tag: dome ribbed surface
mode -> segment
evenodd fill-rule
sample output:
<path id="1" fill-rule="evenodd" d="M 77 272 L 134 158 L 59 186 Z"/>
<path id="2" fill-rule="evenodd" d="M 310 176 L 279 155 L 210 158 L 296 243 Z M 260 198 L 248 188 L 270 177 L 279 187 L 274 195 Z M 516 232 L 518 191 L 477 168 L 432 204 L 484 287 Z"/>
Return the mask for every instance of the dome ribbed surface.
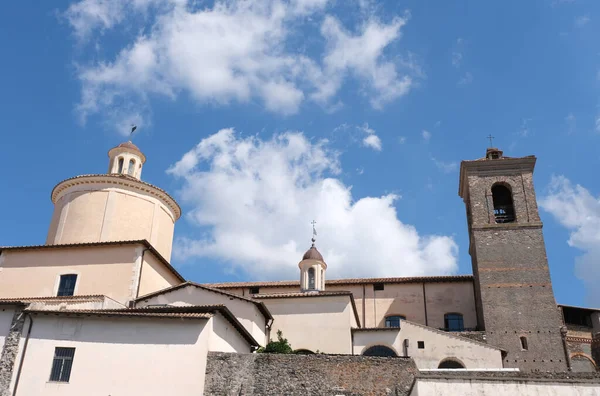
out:
<path id="1" fill-rule="evenodd" d="M 316 247 L 313 246 L 307 250 L 302 259 L 303 260 L 318 260 L 324 263 L 324 259 L 320 252 L 318 251 Z"/>

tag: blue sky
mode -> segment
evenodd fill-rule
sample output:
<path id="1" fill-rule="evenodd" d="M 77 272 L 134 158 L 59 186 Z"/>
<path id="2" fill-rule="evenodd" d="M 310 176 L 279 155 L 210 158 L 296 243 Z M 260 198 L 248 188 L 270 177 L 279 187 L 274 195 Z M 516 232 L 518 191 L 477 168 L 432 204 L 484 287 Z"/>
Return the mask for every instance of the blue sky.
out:
<path id="1" fill-rule="evenodd" d="M 384 2 L 308 0 L 216 3 L 179 0 L 12 2 L 0 16 L 0 43 L 3 50 L 0 78 L 2 153 L 0 208 L 0 245 L 43 244 L 51 214 L 50 190 L 58 181 L 78 174 L 106 172 L 106 150 L 126 139 L 125 132 L 133 122 L 140 126 L 134 140 L 148 158 L 142 178 L 171 192 L 183 206 L 184 216 L 177 222 L 174 263 L 185 277 L 201 282 L 234 280 L 297 278 L 297 262 L 311 241 L 310 220 L 317 220 L 318 245 L 329 264 L 328 277 L 471 273 L 464 205 L 457 194 L 459 161 L 483 156 L 489 133 L 508 156 L 537 155 L 535 179 L 556 298 L 558 303 L 600 305 L 600 296 L 593 287 L 600 279 L 600 212 L 597 147 L 600 136 L 599 86 L 600 54 L 598 43 L 600 3 L 581 0 L 554 0 L 489 2 L 401 1 Z"/>

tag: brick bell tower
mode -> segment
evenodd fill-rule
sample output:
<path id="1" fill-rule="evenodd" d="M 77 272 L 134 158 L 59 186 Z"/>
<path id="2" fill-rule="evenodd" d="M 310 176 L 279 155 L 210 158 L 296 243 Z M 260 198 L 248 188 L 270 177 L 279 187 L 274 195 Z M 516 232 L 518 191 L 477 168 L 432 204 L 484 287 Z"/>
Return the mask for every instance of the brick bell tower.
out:
<path id="1" fill-rule="evenodd" d="M 561 329 L 562 323 L 553 293 L 542 231 L 533 183 L 533 173 L 536 160 L 535 155 L 519 158 L 504 157 L 502 151 L 495 148 L 488 148 L 484 159 L 461 161 L 459 193 L 466 206 L 470 242 L 469 251 L 472 261 L 478 322 L 478 326 L 487 332 L 487 342 L 508 351 L 503 361 L 504 367 L 515 367 L 525 371 L 567 371 L 567 365 Z"/>

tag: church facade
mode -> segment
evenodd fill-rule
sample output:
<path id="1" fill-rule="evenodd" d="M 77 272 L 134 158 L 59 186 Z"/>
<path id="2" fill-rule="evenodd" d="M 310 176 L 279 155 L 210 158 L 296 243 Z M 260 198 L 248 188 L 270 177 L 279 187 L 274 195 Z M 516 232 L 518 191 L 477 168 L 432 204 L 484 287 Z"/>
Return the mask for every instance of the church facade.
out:
<path id="1" fill-rule="evenodd" d="M 546 373 L 556 382 L 539 381 L 533 376 L 532 388 L 559 385 L 564 373 L 590 373 L 582 382 L 572 383 L 563 394 L 600 394 L 595 368 L 600 362 L 600 310 L 557 305 L 554 298 L 533 182 L 535 157 L 511 158 L 496 149 L 488 149 L 484 158 L 461 163 L 459 193 L 466 207 L 473 275 L 394 278 L 326 279 L 327 261 L 313 244 L 299 261 L 299 280 L 205 284 L 185 280 L 170 263 L 174 228 L 182 209 L 167 192 L 140 179 L 146 157 L 136 145 L 128 141 L 110 150 L 108 173 L 76 176 L 58 183 L 51 193 L 54 210 L 45 245 L 0 247 L 0 395 L 204 394 L 262 394 L 230 388 L 235 380 L 217 386 L 212 368 L 224 356 L 253 356 L 281 331 L 298 354 L 296 358 L 322 362 L 321 354 L 357 362 L 409 362 L 412 381 L 410 389 L 398 388 L 398 394 L 439 394 L 441 388 L 457 381 L 457 373 L 498 373 L 508 390 L 517 380 L 508 374 Z M 426 378 L 426 373 L 447 373 L 455 379 Z M 310 394 L 350 394 L 341 389 Z"/>

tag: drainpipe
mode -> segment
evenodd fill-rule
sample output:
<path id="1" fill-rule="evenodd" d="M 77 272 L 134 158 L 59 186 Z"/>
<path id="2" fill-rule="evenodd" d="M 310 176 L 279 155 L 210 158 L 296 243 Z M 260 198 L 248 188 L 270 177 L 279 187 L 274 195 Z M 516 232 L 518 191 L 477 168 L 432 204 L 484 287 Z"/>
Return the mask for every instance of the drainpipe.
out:
<path id="1" fill-rule="evenodd" d="M 560 329 L 561 337 L 564 351 L 565 355 L 565 360 L 567 364 L 567 368 L 569 372 L 572 371 L 571 363 L 566 339 L 567 333 L 567 327 L 563 325 Z"/>
<path id="2" fill-rule="evenodd" d="M 15 383 L 12 396 L 16 396 L 23 365 L 24 364 L 25 356 L 27 350 L 28 344 L 33 325 L 33 318 L 31 314 L 26 313 L 26 314 L 30 321 L 27 333 L 25 340 L 23 349 L 16 376 Z"/>
<path id="3" fill-rule="evenodd" d="M 146 248 L 142 251 L 141 255 L 140 270 L 138 276 L 137 288 L 134 300 L 130 302 L 130 308 L 133 308 L 135 304 L 135 299 L 139 298 L 139 293 L 140 289 L 142 272 L 145 252 L 151 250 L 150 248 Z"/>
<path id="4" fill-rule="evenodd" d="M 365 328 L 367 327 L 366 322 L 366 303 L 365 288 L 365 284 L 363 284 L 362 287 L 362 325 L 361 327 Z"/>
<path id="5" fill-rule="evenodd" d="M 426 297 L 426 293 L 425 282 L 422 283 L 423 293 L 424 310 L 425 318 L 425 325 L 428 326 L 428 319 L 427 308 Z"/>

